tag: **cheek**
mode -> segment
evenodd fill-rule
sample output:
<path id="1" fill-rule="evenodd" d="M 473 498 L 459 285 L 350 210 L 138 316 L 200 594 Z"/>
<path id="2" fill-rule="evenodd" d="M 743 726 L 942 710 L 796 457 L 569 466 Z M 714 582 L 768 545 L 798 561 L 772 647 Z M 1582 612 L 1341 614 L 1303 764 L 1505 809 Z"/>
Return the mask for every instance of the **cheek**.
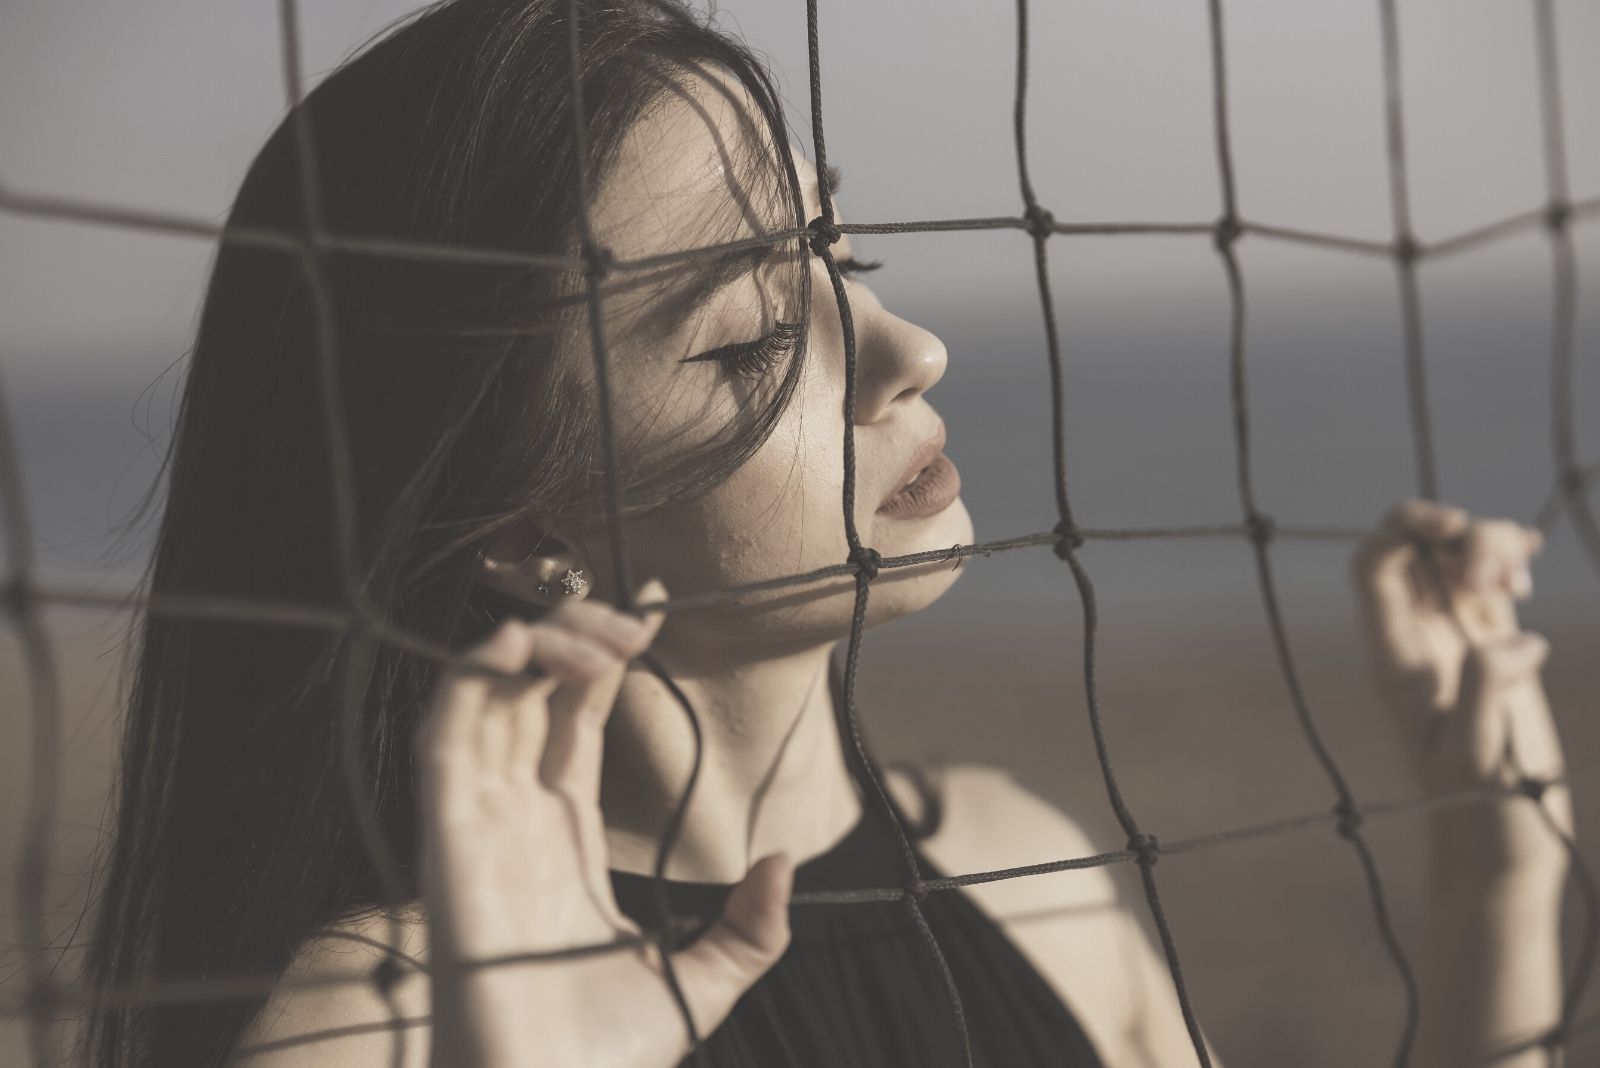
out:
<path id="1" fill-rule="evenodd" d="M 817 352 L 772 434 L 746 463 L 713 490 L 693 500 L 665 508 L 632 524 L 628 541 L 638 577 L 660 576 L 674 596 L 691 596 L 841 564 L 849 555 L 843 520 L 843 437 L 842 386 L 827 353 Z M 661 640 L 679 649 L 762 650 L 835 640 L 847 635 L 854 606 L 855 579 L 846 576 L 822 582 L 781 588 L 670 616 Z M 926 608 L 960 575 L 946 561 L 883 573 L 873 585 L 867 624 L 873 625 Z M 913 528 L 883 527 L 873 521 L 871 502 L 858 499 L 858 526 L 864 540 L 889 555 L 972 541 L 971 521 L 959 500 L 935 521 L 922 521 Z"/>
<path id="2" fill-rule="evenodd" d="M 711 492 L 647 518 L 643 523 L 648 555 L 660 561 L 663 577 L 674 590 L 698 593 L 811 570 L 842 561 L 847 551 L 842 518 L 842 416 L 818 389 L 813 369 L 808 368 L 774 431 L 751 458 Z"/>

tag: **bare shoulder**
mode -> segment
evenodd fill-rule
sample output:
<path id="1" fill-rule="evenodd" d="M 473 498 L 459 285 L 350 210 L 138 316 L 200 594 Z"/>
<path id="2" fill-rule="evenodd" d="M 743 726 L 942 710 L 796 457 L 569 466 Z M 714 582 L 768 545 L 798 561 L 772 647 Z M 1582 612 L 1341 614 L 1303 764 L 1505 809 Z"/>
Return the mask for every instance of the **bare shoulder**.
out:
<path id="1" fill-rule="evenodd" d="M 983 911 L 995 920 L 1072 1011 L 1107 1064 L 1140 1064 L 1130 1049 L 1145 993 L 1146 975 L 1137 920 L 1128 912 L 1116 878 L 1107 866 L 1095 866 L 1013 878 L 961 888 Z M 1005 768 L 979 764 L 954 764 L 923 772 L 938 789 L 943 811 L 938 828 L 921 849 L 944 872 L 951 875 L 998 870 L 1096 854 L 1115 847 L 1094 837 L 1081 821 L 1027 787 Z M 890 773 L 888 787 L 909 816 L 920 820 L 921 798 L 909 775 Z"/>
<path id="2" fill-rule="evenodd" d="M 1010 770 L 995 765 L 960 763 L 926 768 L 922 772 L 938 794 L 943 812 L 936 832 L 924 845 L 924 852 L 949 873 L 996 870 L 1073 857 L 1091 856 L 1107 849 L 1076 817 L 1024 785 Z M 1064 894 L 1077 903 L 1117 904 L 1117 890 L 1106 867 L 1089 867 L 980 885 L 988 901 L 1018 905 L 1041 903 L 1059 904 Z M 922 797 L 909 775 L 897 769 L 889 774 L 888 788 L 908 814 L 921 819 Z"/>
<path id="3" fill-rule="evenodd" d="M 337 924 L 301 946 L 270 998 L 243 1037 L 230 1063 L 257 1068 L 322 1068 L 326 1066 L 425 1068 L 429 1060 L 429 989 L 425 972 L 426 930 L 423 921 L 414 913 L 395 921 L 382 917 L 362 917 Z"/>

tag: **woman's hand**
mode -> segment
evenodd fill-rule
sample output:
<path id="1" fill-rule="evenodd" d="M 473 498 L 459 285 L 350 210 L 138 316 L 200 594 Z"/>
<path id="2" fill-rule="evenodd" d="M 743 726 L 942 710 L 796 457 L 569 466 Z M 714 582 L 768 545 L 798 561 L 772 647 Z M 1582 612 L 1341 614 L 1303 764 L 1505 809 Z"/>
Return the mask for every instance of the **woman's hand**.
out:
<path id="1" fill-rule="evenodd" d="M 604 728 L 629 660 L 644 651 L 661 625 L 659 614 L 646 623 L 597 602 L 576 602 L 532 625 L 509 621 L 468 655 L 473 661 L 514 673 L 536 664 L 545 677 L 510 681 L 446 670 L 417 738 L 423 893 L 428 907 L 433 1007 L 433 1063 L 477 1067 L 536 1064 L 652 1068 L 676 1064 L 688 1050 L 687 1032 L 663 974 L 660 949 L 650 943 L 573 958 L 472 968 L 473 961 L 610 942 L 639 931 L 616 907 L 608 874 L 606 842 L 598 801 Z M 788 943 L 787 905 L 793 870 L 781 854 L 758 862 L 731 895 L 720 922 L 671 960 L 701 1036 L 715 1029 L 745 990 L 781 955 Z M 653 581 L 640 591 L 642 601 L 665 597 L 665 588 Z"/>
<path id="2" fill-rule="evenodd" d="M 1414 498 L 1396 505 L 1362 542 L 1352 558 L 1352 572 L 1365 622 L 1377 688 L 1402 735 L 1419 781 L 1428 794 L 1446 793 L 1487 784 L 1513 785 L 1523 777 L 1546 781 L 1564 774 L 1562 750 L 1539 674 L 1549 649 L 1542 636 L 1519 630 L 1514 602 L 1532 595 L 1529 561 L 1544 544 L 1538 531 L 1504 519 L 1473 519 L 1461 509 Z M 1572 833 L 1572 804 L 1565 786 L 1552 786 L 1537 800 L 1519 797 L 1437 810 L 1430 820 L 1436 869 L 1491 877 L 1566 869 L 1566 850 L 1534 805 L 1540 804 L 1563 833 Z"/>

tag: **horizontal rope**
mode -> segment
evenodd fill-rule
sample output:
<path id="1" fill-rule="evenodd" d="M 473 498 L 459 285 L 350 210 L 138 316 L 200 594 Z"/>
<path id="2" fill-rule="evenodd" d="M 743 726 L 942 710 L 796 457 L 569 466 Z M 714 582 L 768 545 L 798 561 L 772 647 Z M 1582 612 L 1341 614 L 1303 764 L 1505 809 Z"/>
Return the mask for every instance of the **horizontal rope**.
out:
<path id="1" fill-rule="evenodd" d="M 113 203 L 58 197 L 0 186 L 0 213 L 189 238 L 297 255 L 307 250 L 304 232 L 224 225 L 206 218 Z M 437 263 L 443 265 L 518 268 L 584 273 L 589 263 L 581 256 L 532 253 L 478 246 L 322 232 L 315 245 L 323 252 Z M 1545 224 L 1550 210 L 1544 205 L 1429 243 L 1418 243 L 1417 258 L 1432 259 L 1453 255 Z M 645 271 L 747 249 L 754 250 L 807 236 L 807 229 L 793 228 L 737 240 L 631 259 L 616 258 L 609 266 L 618 272 Z M 1032 223 L 1018 215 L 895 222 L 837 224 L 842 233 L 863 235 L 1000 230 L 1028 231 Z M 1237 223 L 1243 233 L 1285 242 L 1368 255 L 1396 256 L 1394 243 L 1242 220 Z M 1052 232 L 1066 236 L 1164 235 L 1211 236 L 1219 230 L 1217 222 L 1056 222 Z M 1571 203 L 1571 222 L 1588 222 L 1600 216 L 1600 196 Z"/>
<path id="2" fill-rule="evenodd" d="M 289 980 L 257 975 L 223 976 L 200 980 L 160 980 L 108 992 L 106 1003 L 108 1007 L 244 1000 L 265 995 L 280 986 L 314 990 L 372 981 L 369 974 L 309 972 Z M 1162 855 L 1192 854 L 1227 845 L 1278 838 L 1320 826 L 1336 826 L 1340 815 L 1334 810 L 1324 810 L 1160 843 L 1157 851 Z M 1138 853 L 1124 849 L 1012 867 L 923 880 L 920 885 L 927 894 L 1045 874 L 1138 862 Z M 1366 819 L 1384 819 L 1457 807 L 1476 802 L 1527 797 L 1523 784 L 1475 786 L 1442 794 L 1413 796 L 1365 804 L 1360 813 Z M 836 890 L 795 892 L 790 901 L 793 908 L 890 902 L 904 899 L 909 891 L 905 886 L 874 886 Z M 521 954 L 489 962 L 477 962 L 479 967 L 515 961 L 554 960 L 603 954 L 662 940 L 661 933 L 644 932 L 636 936 L 542 953 Z M 1600 754 L 1573 765 L 1565 775 L 1544 780 L 1544 786 L 1574 786 L 1600 772 Z M 54 992 L 56 1003 L 82 1008 L 87 1000 L 64 987 Z M 427 968 L 417 959 L 384 950 L 406 967 L 426 973 Z M 692 917 L 682 917 L 671 931 L 679 935 L 695 922 Z M 8 1007 L 17 1012 L 23 1003 L 14 1000 Z M 1050 915 L 1047 908 L 1028 915 Z"/>

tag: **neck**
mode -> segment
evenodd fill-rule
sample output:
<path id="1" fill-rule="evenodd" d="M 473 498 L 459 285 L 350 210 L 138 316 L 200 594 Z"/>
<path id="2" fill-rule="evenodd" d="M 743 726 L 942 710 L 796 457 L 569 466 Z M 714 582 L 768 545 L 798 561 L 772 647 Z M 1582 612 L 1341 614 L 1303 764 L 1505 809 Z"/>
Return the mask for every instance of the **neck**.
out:
<path id="1" fill-rule="evenodd" d="M 679 881 L 736 883 L 758 858 L 784 850 L 796 864 L 824 851 L 846 833 L 861 815 L 862 805 L 840 741 L 828 672 L 829 645 L 796 653 L 672 677 L 693 706 L 702 728 L 703 750 L 700 774 L 664 874 Z M 629 670 L 607 728 L 601 799 L 612 869 L 641 874 L 653 873 L 659 844 L 693 769 L 695 741 L 685 712 L 665 686 L 645 669 Z"/>

